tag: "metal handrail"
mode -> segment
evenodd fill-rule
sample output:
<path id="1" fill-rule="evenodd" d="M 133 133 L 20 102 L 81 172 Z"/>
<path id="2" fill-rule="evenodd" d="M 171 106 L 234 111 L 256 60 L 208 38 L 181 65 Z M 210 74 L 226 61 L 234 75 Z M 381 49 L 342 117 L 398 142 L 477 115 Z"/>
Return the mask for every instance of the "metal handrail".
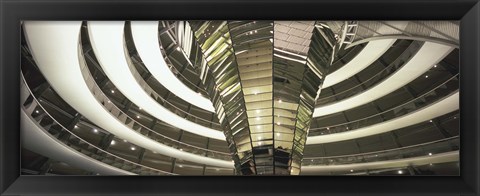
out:
<path id="1" fill-rule="evenodd" d="M 320 165 L 343 164 L 347 164 L 363 162 L 371 162 L 383 160 L 392 160 L 391 157 L 405 158 L 428 155 L 429 156 L 433 155 L 433 153 L 437 154 L 455 150 L 457 150 L 453 148 L 459 148 L 459 135 L 455 136 L 438 140 L 404 147 L 371 152 L 354 154 L 323 157 L 316 157 L 306 158 L 302 160 L 305 165 Z M 450 145 L 442 145 L 443 149 L 438 148 L 437 144 L 441 144 L 443 143 L 447 143 Z M 437 150 L 433 149 L 425 150 L 429 146 L 433 148 L 437 148 Z M 402 154 L 401 151 L 409 151 Z M 397 152 L 399 153 L 392 153 Z"/>
<path id="2" fill-rule="evenodd" d="M 457 136 L 454 136 L 437 140 L 413 145 L 396 148 L 370 152 L 354 154 L 344 155 L 331 156 L 323 157 L 314 157 L 304 158 L 307 159 L 319 159 L 321 158 L 326 159 L 343 157 L 352 156 L 362 156 L 367 155 L 378 154 L 388 152 L 401 150 L 411 148 L 428 145 L 430 144 L 442 142 L 457 139 L 455 138 L 459 138 L 458 134 Z"/>
<path id="3" fill-rule="evenodd" d="M 123 158 L 111 153 L 96 146 L 85 140 L 66 128 L 53 117 L 42 105 L 39 100 L 35 97 L 33 92 L 31 90 L 27 84 L 26 79 L 25 80 L 22 70 L 21 72 L 22 84 L 21 88 L 25 88 L 29 93 L 31 98 L 32 96 L 32 101 L 36 102 L 35 106 L 38 106 L 44 113 L 48 117 L 54 122 L 50 124 L 55 124 L 59 126 L 61 129 L 66 131 L 71 135 L 78 139 L 82 142 L 95 149 L 115 158 L 129 163 L 137 166 L 158 172 L 169 175 L 176 175 L 176 174 L 149 167 L 144 165 L 139 164 Z M 25 106 L 26 108 L 25 103 L 26 101 L 27 103 L 28 99 L 27 97 L 27 100 L 21 100 L 24 101 L 22 105 L 25 112 L 27 112 Z M 29 115 L 38 122 L 41 122 L 41 119 L 37 120 L 29 114 L 27 115 Z M 73 144 L 68 144 L 67 142 L 63 142 L 68 146 L 72 145 Z M 35 105 L 30 105 L 26 107 L 33 107 Z M 80 151 L 84 149 L 82 149 L 76 151 Z M 122 169 L 124 168 L 116 167 Z M 43 116 L 42 119 L 44 119 Z"/>

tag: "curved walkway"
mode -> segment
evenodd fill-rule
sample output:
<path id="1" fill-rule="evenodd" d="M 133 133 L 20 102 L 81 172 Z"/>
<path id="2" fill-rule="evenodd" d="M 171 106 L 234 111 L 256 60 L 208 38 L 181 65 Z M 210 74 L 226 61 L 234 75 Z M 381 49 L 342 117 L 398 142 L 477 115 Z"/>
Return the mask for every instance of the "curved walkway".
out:
<path id="1" fill-rule="evenodd" d="M 121 138 L 129 141 L 144 148 L 172 157 L 188 161 L 209 165 L 230 168 L 234 166 L 232 162 L 196 155 L 172 148 L 157 142 L 129 128 L 105 110 L 103 109 L 101 104 L 93 96 L 83 78 L 81 68 L 79 61 L 79 39 L 81 22 L 73 21 L 51 22 L 53 21 L 29 21 L 24 23 L 26 39 L 36 63 L 42 73 L 55 91 L 68 103 L 85 117 L 104 129 Z"/>
<path id="2" fill-rule="evenodd" d="M 108 22 L 98 21 L 88 22 L 88 30 L 91 44 L 100 65 L 107 76 L 120 92 L 131 101 L 148 113 L 156 118 L 176 127 L 191 133 L 220 140 L 225 140 L 224 134 L 220 131 L 207 127 L 198 124 L 183 118 L 165 108 L 157 102 L 144 91 L 132 74 L 125 55 L 127 55 L 124 43 L 124 22 L 106 21 Z M 181 82 L 176 79 L 175 81 Z"/>
<path id="3" fill-rule="evenodd" d="M 426 42 L 420 49 L 409 61 L 392 75 L 377 85 L 366 90 L 361 93 L 343 100 L 330 104 L 317 107 L 314 112 L 313 117 L 323 116 L 347 110 L 368 103 L 384 96 L 402 87 L 420 76 L 439 62 L 455 48 L 439 44 Z"/>

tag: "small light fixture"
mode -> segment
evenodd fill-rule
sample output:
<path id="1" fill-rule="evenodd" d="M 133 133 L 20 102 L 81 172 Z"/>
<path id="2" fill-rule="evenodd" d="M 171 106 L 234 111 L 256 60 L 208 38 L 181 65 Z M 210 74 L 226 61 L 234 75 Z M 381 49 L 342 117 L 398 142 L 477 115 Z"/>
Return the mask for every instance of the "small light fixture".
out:
<path id="1" fill-rule="evenodd" d="M 428 153 L 429 156 L 432 156 L 432 153 Z"/>
<path id="2" fill-rule="evenodd" d="M 259 114 L 260 112 L 260 110 L 256 110 L 256 113 Z"/>
<path id="3" fill-rule="evenodd" d="M 110 99 L 109 101 L 108 99 L 108 103 L 111 103 Z"/>
<path id="4" fill-rule="evenodd" d="M 136 148 L 132 146 L 132 147 L 130 148 L 133 152 Z"/>
<path id="5" fill-rule="evenodd" d="M 39 111 L 38 110 L 35 111 L 38 115 Z"/>
<path id="6" fill-rule="evenodd" d="M 111 142 L 111 145 L 115 145 L 116 143 L 113 139 Z"/>
<path id="7" fill-rule="evenodd" d="M 328 127 L 325 129 L 330 130 L 330 128 Z"/>
<path id="8" fill-rule="evenodd" d="M 428 78 L 430 76 L 426 75 L 425 78 Z"/>
<path id="9" fill-rule="evenodd" d="M 429 122 L 434 122 L 431 120 L 429 120 Z"/>
<path id="10" fill-rule="evenodd" d="M 400 170 L 399 169 L 398 174 L 403 174 L 403 172 L 404 171 Z"/>
<path id="11" fill-rule="evenodd" d="M 431 163 L 428 165 L 432 166 L 434 164 Z"/>
<path id="12" fill-rule="evenodd" d="M 178 150 L 183 151 L 183 149 L 181 148 Z"/>
<path id="13" fill-rule="evenodd" d="M 280 133 L 276 133 L 277 136 L 280 136 Z"/>
<path id="14" fill-rule="evenodd" d="M 111 93 L 115 93 L 115 91 L 113 90 L 111 90 Z"/>
<path id="15" fill-rule="evenodd" d="M 260 117 L 256 117 L 256 120 L 260 120 L 261 118 Z"/>
<path id="16" fill-rule="evenodd" d="M 263 138 L 260 136 L 256 138 L 259 140 L 261 140 Z"/>
<path id="17" fill-rule="evenodd" d="M 432 66 L 435 68 L 438 66 L 436 65 Z"/>
<path id="18" fill-rule="evenodd" d="M 125 140 L 124 138 L 123 142 L 127 142 L 126 138 Z"/>
<path id="19" fill-rule="evenodd" d="M 139 110 L 142 110 L 141 106 L 140 108 L 139 106 Z"/>
<path id="20" fill-rule="evenodd" d="M 259 125 L 257 125 L 257 129 L 260 129 L 262 127 Z"/>
<path id="21" fill-rule="evenodd" d="M 78 126 L 76 125 L 73 127 L 76 129 L 78 129 Z"/>
<path id="22" fill-rule="evenodd" d="M 177 51 L 181 51 L 181 47 L 180 49 L 179 45 L 176 49 Z"/>
<path id="23" fill-rule="evenodd" d="M 280 99 L 277 101 L 280 103 L 282 103 L 282 100 Z"/>
<path id="24" fill-rule="evenodd" d="M 277 125 L 281 125 L 281 123 L 279 122 L 277 122 Z"/>
<path id="25" fill-rule="evenodd" d="M 354 170 L 350 170 L 350 172 L 354 172 Z"/>
<path id="26" fill-rule="evenodd" d="M 93 129 L 93 130 L 96 134 L 98 131 L 97 129 Z"/>
<path id="27" fill-rule="evenodd" d="M 259 92 L 254 92 L 254 95 L 257 95 L 258 93 Z"/>
<path id="28" fill-rule="evenodd" d="M 138 120 L 139 118 L 141 117 L 137 115 L 138 116 L 136 116 Z"/>

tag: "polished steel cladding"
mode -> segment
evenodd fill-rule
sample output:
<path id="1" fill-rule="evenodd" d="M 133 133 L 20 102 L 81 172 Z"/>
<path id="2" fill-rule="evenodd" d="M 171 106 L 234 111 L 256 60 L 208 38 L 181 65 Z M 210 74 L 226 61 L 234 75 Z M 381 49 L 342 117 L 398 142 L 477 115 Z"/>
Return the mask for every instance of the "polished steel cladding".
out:
<path id="1" fill-rule="evenodd" d="M 335 35 L 325 23 L 312 21 L 203 21 L 193 21 L 189 22 L 175 22 L 174 28 L 187 38 L 190 30 L 195 38 L 194 47 L 186 50 L 201 50 L 202 55 L 197 55 L 189 58 L 199 75 L 212 102 L 233 157 L 237 174 L 248 175 L 298 175 L 300 171 L 304 148 L 308 134 L 316 99 L 319 95 L 322 84 L 333 59 L 334 48 L 338 47 Z M 160 26 L 160 30 L 170 28 L 168 23 Z M 181 43 L 176 43 L 181 47 Z"/>

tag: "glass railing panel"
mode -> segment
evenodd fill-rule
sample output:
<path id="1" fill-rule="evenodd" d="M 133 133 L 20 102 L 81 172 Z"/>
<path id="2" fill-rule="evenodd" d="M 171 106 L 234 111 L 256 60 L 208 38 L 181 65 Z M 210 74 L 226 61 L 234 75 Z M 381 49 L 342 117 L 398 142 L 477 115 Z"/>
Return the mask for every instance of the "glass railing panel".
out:
<path id="1" fill-rule="evenodd" d="M 303 158 L 303 166 L 316 165 L 337 165 L 358 163 L 362 163 L 383 161 L 401 159 L 424 156 L 432 156 L 436 154 L 454 151 L 459 150 L 460 139 L 459 136 L 455 136 L 443 139 L 431 142 L 415 145 L 399 148 L 380 151 L 365 153 L 349 155 L 345 155 L 325 157 L 319 157 Z"/>

